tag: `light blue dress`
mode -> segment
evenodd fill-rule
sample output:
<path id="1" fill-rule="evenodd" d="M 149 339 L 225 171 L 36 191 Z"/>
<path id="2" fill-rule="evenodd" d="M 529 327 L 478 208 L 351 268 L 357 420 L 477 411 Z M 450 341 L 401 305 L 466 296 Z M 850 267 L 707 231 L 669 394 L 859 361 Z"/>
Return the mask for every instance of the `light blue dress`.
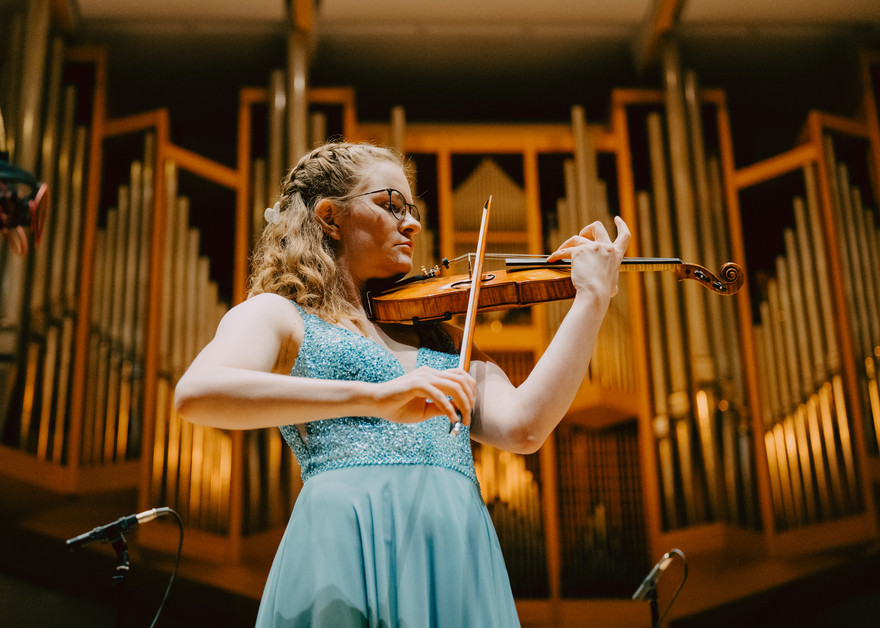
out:
<path id="1" fill-rule="evenodd" d="M 519 626 L 509 580 L 493 525 L 480 495 L 466 426 L 458 437 L 449 435 L 449 420 L 441 415 L 424 422 L 404 425 L 373 417 L 352 417 L 306 423 L 306 440 L 294 425 L 280 428 L 301 466 L 304 483 L 272 566 L 261 601 L 256 626 L 314 626 L 341 628 L 352 626 L 425 628 L 433 626 L 493 628 Z M 314 378 L 382 382 L 405 374 L 398 360 L 383 347 L 359 335 L 326 322 L 301 310 L 305 323 L 305 336 L 291 375 Z M 443 369 L 456 367 L 458 358 L 445 335 L 445 346 L 419 349 L 418 364 Z"/>

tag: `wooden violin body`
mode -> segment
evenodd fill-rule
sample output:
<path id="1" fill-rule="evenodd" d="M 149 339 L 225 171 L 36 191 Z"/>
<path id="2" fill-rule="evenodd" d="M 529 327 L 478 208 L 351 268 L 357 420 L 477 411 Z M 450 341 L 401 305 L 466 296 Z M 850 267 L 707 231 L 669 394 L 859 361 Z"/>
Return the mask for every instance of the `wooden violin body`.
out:
<path id="1" fill-rule="evenodd" d="M 471 280 L 468 275 L 430 277 L 392 287 L 377 294 L 368 295 L 368 307 L 372 320 L 381 323 L 399 323 L 404 322 L 421 323 L 447 319 L 467 311 Z M 576 291 L 571 280 L 570 263 L 536 264 L 533 259 L 526 260 L 508 260 L 508 269 L 483 273 L 478 301 L 478 311 L 506 310 L 546 302 L 573 298 Z M 672 258 L 624 258 L 620 271 L 672 270 L 679 280 L 691 279 L 720 294 L 732 294 L 738 291 L 744 280 L 744 272 L 737 264 L 728 263 L 723 266 L 720 279 L 703 267 Z"/>

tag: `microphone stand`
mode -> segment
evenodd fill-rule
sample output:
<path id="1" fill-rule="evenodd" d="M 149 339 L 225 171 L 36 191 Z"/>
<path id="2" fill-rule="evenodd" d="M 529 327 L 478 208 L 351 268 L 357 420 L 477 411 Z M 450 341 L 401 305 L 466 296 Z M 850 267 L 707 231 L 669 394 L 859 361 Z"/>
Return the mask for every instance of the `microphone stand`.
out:
<path id="1" fill-rule="evenodd" d="M 648 600 L 651 614 L 651 624 L 652 628 L 659 628 L 660 621 L 658 604 L 657 583 L 661 575 L 673 560 L 673 556 L 676 555 L 680 557 L 684 563 L 684 579 L 666 609 L 667 611 L 677 596 L 687 577 L 687 563 L 684 554 L 678 549 L 672 549 L 664 555 L 642 582 L 632 597 L 633 600 Z"/>
<path id="2" fill-rule="evenodd" d="M 125 621 L 125 590 L 126 576 L 130 569 L 130 562 L 127 543 L 122 533 L 120 532 L 109 539 L 108 539 L 116 552 L 117 558 L 116 575 L 113 576 L 113 586 L 117 603 L 117 628 L 124 628 Z"/>
<path id="3" fill-rule="evenodd" d="M 649 586 L 646 595 L 649 602 L 649 605 L 651 617 L 651 624 L 652 628 L 659 628 L 659 616 L 658 597 L 656 585 L 656 581 L 652 581 Z"/>

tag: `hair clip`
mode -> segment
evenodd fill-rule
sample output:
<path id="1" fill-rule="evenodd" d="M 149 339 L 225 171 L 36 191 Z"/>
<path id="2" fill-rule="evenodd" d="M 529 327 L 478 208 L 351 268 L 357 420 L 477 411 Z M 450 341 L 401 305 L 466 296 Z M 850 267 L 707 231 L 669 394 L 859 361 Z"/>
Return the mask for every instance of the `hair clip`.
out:
<path id="1" fill-rule="evenodd" d="M 280 220 L 280 202 L 276 202 L 274 207 L 266 209 L 264 213 L 264 217 L 267 222 L 271 224 L 277 224 Z"/>

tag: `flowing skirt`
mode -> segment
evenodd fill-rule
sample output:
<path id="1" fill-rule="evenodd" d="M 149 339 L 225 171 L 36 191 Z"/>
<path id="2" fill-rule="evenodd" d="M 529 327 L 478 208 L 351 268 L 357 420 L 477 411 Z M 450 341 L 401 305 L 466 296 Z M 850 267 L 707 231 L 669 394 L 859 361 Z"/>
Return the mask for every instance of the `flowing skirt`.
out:
<path id="1" fill-rule="evenodd" d="M 323 472 L 306 482 L 299 496 L 269 574 L 256 623 L 258 627 L 325 627 L 342 628 L 353 626 L 419 628 L 432 626 L 502 628 L 519 625 L 509 580 L 492 522 L 474 483 L 458 472 L 424 464 L 353 467 Z"/>

